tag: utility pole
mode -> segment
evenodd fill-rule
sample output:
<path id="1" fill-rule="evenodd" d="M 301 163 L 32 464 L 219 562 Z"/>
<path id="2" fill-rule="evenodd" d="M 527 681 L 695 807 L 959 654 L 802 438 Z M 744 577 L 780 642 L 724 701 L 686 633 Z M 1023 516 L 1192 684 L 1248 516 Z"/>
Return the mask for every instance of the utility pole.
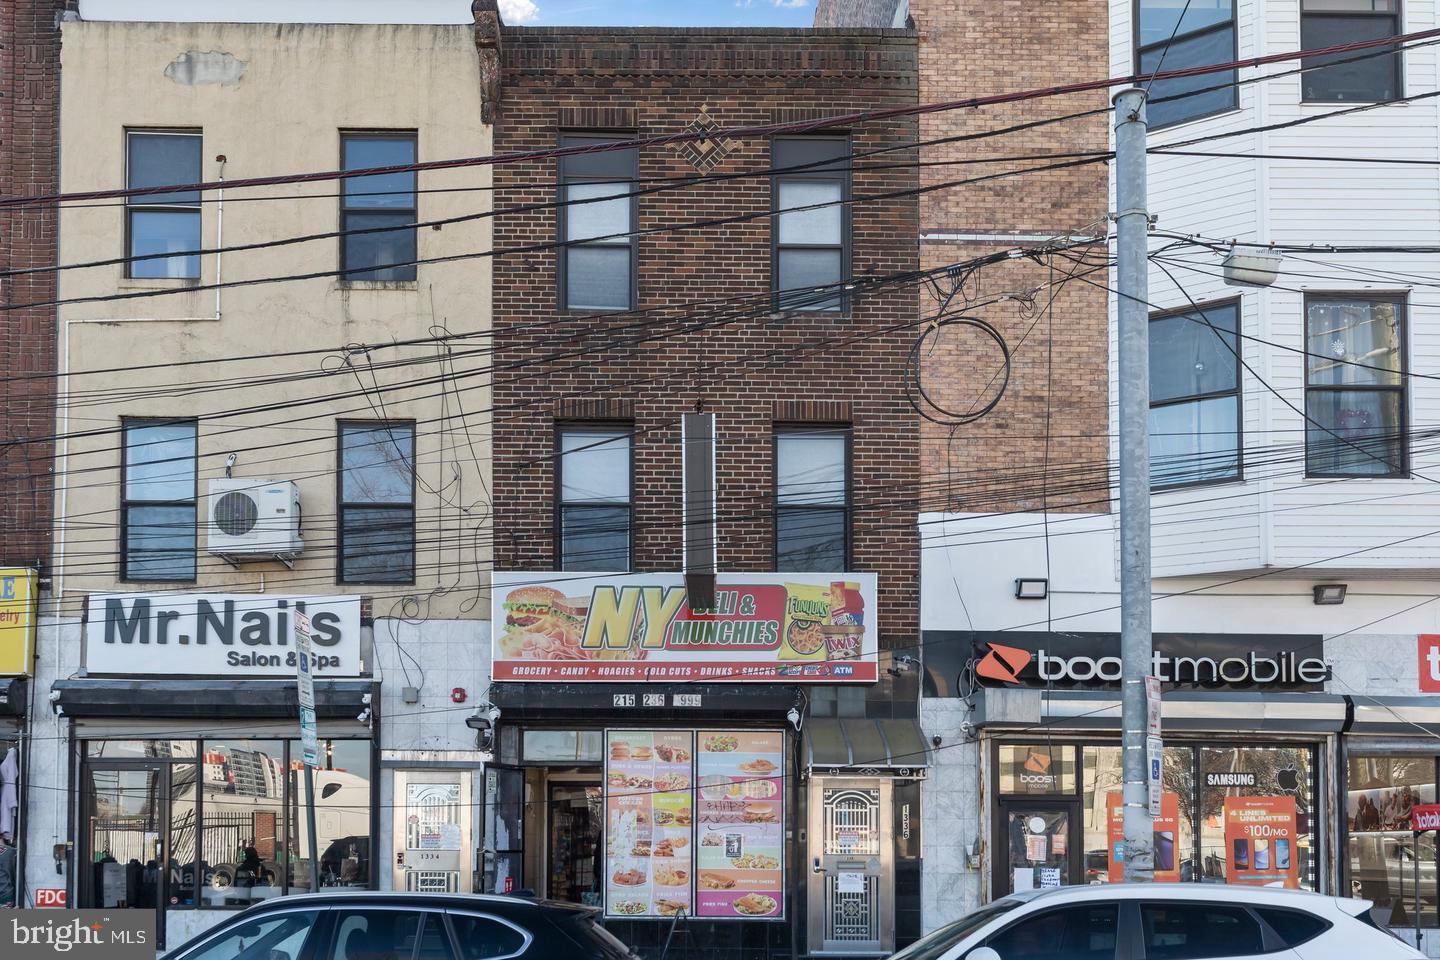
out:
<path id="1" fill-rule="evenodd" d="M 1121 595 L 1124 881 L 1152 882 L 1154 873 L 1153 818 L 1150 812 L 1146 730 L 1147 712 L 1145 679 L 1152 670 L 1150 468 L 1148 425 L 1149 405 L 1148 275 L 1147 141 L 1146 90 L 1131 87 L 1115 95 L 1117 237 L 1119 490 Z"/>

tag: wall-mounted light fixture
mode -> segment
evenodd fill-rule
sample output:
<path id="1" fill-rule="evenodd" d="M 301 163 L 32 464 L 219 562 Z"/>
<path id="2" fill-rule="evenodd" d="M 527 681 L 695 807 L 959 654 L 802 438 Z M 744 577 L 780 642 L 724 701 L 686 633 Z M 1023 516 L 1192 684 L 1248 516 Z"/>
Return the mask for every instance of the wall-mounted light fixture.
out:
<path id="1" fill-rule="evenodd" d="M 1048 579 L 1042 578 L 1016 578 L 1015 583 L 1015 598 L 1023 600 L 1044 600 L 1048 595 Z"/>
<path id="2" fill-rule="evenodd" d="M 1313 586 L 1313 601 L 1315 605 L 1339 605 L 1344 603 L 1347 589 L 1347 584 L 1318 584 Z"/>

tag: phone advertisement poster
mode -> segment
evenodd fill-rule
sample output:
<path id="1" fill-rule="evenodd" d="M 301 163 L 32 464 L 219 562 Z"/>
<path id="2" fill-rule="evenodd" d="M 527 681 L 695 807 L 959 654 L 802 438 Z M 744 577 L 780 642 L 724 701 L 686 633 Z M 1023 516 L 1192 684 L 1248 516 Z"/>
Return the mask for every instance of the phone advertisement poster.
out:
<path id="1" fill-rule="evenodd" d="M 1223 810 L 1225 841 L 1228 857 L 1227 882 L 1232 884 L 1261 885 L 1280 883 L 1291 889 L 1299 889 L 1299 860 L 1296 800 L 1291 796 L 1266 797 L 1225 797 Z"/>
<path id="2" fill-rule="evenodd" d="M 1154 819 L 1154 878 L 1156 882 L 1181 882 L 1180 864 L 1183 852 L 1180 848 L 1179 823 L 1179 796 L 1171 792 L 1162 792 L 1161 797 L 1161 814 Z M 1124 878 L 1124 832 L 1122 792 L 1112 791 L 1107 794 L 1109 857 L 1107 876 L 1109 883 L 1121 883 Z"/>
<path id="3" fill-rule="evenodd" d="M 784 914 L 783 883 L 784 829 L 784 735 L 775 731 L 698 731 L 696 756 L 697 792 L 696 916 L 706 918 L 781 918 Z"/>

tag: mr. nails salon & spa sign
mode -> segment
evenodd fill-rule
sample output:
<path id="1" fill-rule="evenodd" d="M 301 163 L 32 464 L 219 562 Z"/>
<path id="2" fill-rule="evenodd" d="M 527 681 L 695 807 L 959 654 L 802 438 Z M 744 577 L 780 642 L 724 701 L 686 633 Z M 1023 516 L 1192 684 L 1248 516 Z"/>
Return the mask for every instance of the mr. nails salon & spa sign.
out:
<path id="1" fill-rule="evenodd" d="M 295 677 L 294 611 L 309 613 L 316 672 L 323 677 L 356 677 L 361 675 L 360 600 L 358 596 L 307 597 L 260 594 L 91 594 L 88 599 L 84 633 L 84 666 L 88 675 L 119 675 L 221 677 Z"/>

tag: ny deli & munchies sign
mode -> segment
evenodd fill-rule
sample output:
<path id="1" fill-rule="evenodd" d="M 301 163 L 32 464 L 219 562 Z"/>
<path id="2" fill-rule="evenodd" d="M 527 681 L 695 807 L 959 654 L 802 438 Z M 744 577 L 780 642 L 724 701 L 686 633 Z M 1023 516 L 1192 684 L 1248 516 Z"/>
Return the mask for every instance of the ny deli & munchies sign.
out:
<path id="1" fill-rule="evenodd" d="M 800 574 L 724 574 L 717 576 L 715 609 L 691 609 L 681 574 L 633 574 L 588 576 L 560 573 L 511 572 L 493 574 L 493 679 L 518 681 L 627 682 L 874 682 L 878 677 L 876 575 L 869 573 Z"/>

